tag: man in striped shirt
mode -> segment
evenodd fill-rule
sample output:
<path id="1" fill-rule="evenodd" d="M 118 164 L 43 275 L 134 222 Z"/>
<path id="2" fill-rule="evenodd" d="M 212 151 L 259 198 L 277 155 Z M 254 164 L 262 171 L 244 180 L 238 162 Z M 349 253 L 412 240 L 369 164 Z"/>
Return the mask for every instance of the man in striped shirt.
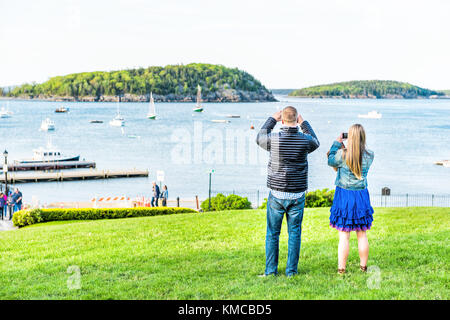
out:
<path id="1" fill-rule="evenodd" d="M 286 269 L 286 276 L 292 276 L 298 273 L 298 264 L 301 242 L 301 227 L 305 202 L 305 195 L 308 185 L 308 168 L 307 155 L 319 147 L 319 142 L 310 124 L 302 118 L 294 107 L 288 106 L 281 111 L 277 112 L 265 122 L 257 137 L 257 142 L 259 146 L 270 152 L 268 171 L 267 185 L 270 190 L 267 203 L 266 261 L 265 275 L 277 275 L 279 247 L 279 238 L 284 212 L 286 216 L 289 236 L 288 247 L 288 259 Z M 283 122 L 279 133 L 273 133 L 272 131 L 278 121 Z M 299 131 L 298 124 L 303 131 Z"/>

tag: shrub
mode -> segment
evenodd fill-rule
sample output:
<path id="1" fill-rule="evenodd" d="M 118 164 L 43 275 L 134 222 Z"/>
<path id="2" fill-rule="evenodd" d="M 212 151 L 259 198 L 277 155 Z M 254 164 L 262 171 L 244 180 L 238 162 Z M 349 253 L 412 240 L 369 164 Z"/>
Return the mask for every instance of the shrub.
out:
<path id="1" fill-rule="evenodd" d="M 20 227 L 37 223 L 42 222 L 66 220 L 86 220 L 109 219 L 163 215 L 182 213 L 189 213 L 196 212 L 195 210 L 187 208 L 159 207 L 154 207 L 150 208 L 146 207 L 139 207 L 135 208 L 100 208 L 102 209 L 91 208 L 75 209 L 77 208 L 61 209 L 57 208 L 53 209 L 43 209 L 21 210 L 15 213 L 12 220 L 15 226 Z"/>
<path id="2" fill-rule="evenodd" d="M 211 198 L 211 210 L 209 210 L 209 198 L 202 202 L 201 207 L 203 211 L 217 211 L 230 210 L 247 209 L 251 209 L 251 203 L 247 197 L 243 197 L 236 195 L 232 194 L 227 196 L 227 197 L 220 193 Z"/>
<path id="3" fill-rule="evenodd" d="M 267 202 L 268 198 L 264 198 L 264 200 L 262 204 L 260 204 L 262 205 L 257 208 L 261 209 L 266 209 L 267 207 Z"/>
<path id="4" fill-rule="evenodd" d="M 311 208 L 314 207 L 331 207 L 334 197 L 334 190 L 322 189 L 324 190 L 318 190 L 312 191 L 307 193 L 305 207 Z M 260 209 L 266 209 L 267 207 L 267 198 L 265 198 L 262 204 L 259 208 Z"/>

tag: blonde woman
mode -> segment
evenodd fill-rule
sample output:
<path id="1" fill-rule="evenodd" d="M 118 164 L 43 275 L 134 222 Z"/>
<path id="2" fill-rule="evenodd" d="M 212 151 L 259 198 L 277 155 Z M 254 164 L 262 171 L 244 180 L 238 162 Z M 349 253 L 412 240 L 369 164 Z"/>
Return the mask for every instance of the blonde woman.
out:
<path id="1" fill-rule="evenodd" d="M 374 153 L 366 148 L 366 136 L 363 126 L 359 124 L 354 124 L 349 129 L 347 147 L 344 146 L 343 142 L 347 137 L 343 132 L 333 144 L 328 154 L 328 165 L 334 167 L 337 172 L 337 175 L 335 183 L 336 187 L 334 199 L 331 209 L 330 220 L 330 226 L 339 231 L 338 261 L 338 273 L 344 275 L 349 251 L 349 240 L 351 231 L 356 231 L 360 261 L 360 270 L 366 273 L 369 249 L 369 246 L 365 230 L 369 230 L 373 221 L 373 208 L 371 207 L 369 194 L 367 188 L 367 175 L 374 158 Z"/>

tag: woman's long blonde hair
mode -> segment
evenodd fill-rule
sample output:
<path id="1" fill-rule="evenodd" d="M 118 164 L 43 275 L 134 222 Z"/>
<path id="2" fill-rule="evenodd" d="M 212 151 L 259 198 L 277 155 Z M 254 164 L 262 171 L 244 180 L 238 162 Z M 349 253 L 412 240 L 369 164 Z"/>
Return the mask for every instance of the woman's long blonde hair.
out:
<path id="1" fill-rule="evenodd" d="M 355 176 L 360 180 L 362 179 L 362 160 L 363 156 L 366 152 L 366 138 L 365 131 L 362 125 L 358 124 L 354 124 L 349 128 L 347 148 L 344 151 L 344 158 L 348 167 Z"/>

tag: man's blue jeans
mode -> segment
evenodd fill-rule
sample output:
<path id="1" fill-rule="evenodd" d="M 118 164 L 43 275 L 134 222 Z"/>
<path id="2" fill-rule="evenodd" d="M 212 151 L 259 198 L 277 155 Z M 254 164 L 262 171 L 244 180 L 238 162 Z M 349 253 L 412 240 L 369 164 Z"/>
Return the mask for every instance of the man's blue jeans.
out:
<path id="1" fill-rule="evenodd" d="M 277 274 L 279 250 L 279 237 L 284 213 L 286 213 L 287 224 L 289 237 L 288 244 L 288 256 L 286 270 L 286 275 L 289 276 L 297 274 L 298 264 L 301 242 L 301 227 L 303 216 L 305 201 L 305 195 L 299 199 L 291 200 L 286 200 L 275 198 L 270 192 L 267 203 L 267 222 L 266 245 L 266 266 L 265 273 L 266 275 Z"/>

